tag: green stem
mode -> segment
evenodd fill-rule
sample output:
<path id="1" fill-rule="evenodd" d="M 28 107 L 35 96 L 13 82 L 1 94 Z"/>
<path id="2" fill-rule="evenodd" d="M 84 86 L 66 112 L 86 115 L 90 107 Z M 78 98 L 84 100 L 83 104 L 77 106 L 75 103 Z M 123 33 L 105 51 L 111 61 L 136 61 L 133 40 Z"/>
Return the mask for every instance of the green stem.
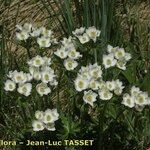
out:
<path id="1" fill-rule="evenodd" d="M 95 63 L 97 63 L 97 49 L 95 47 L 94 51 Z"/>
<path id="2" fill-rule="evenodd" d="M 104 121 L 105 113 L 107 106 L 108 103 L 106 102 L 104 105 L 103 109 L 102 110 L 101 112 L 100 110 L 99 126 L 99 134 L 98 132 L 99 136 L 97 137 L 99 137 L 98 141 L 99 139 L 98 144 L 97 150 L 98 148 L 98 150 L 102 150 L 103 148 L 102 144 L 103 140 L 102 142 L 103 138 L 103 129 Z"/>

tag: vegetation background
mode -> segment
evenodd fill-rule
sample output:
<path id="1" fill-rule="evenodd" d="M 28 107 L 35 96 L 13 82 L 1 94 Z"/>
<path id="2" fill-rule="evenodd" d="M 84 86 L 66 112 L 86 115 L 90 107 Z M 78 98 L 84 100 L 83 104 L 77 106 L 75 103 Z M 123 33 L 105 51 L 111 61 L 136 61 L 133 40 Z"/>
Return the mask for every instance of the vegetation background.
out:
<path id="1" fill-rule="evenodd" d="M 19 103 L 20 99 L 16 99 L 15 95 L 6 95 L 3 89 L 3 85 L 8 71 L 25 66 L 28 55 L 25 47 L 15 42 L 15 31 L 16 33 L 15 25 L 30 22 L 37 25 L 44 26 L 53 30 L 59 39 L 65 36 L 68 37 L 75 28 L 82 26 L 95 26 L 102 30 L 102 48 L 106 43 L 110 43 L 114 46 L 118 45 L 127 49 L 134 57 L 132 66 L 123 74 L 129 83 L 138 85 L 141 89 L 148 91 L 150 95 L 150 0 L 81 0 L 81 3 L 77 0 L 0 0 L 0 43 L 1 51 L 0 55 L 1 59 L 0 82 L 1 91 L 0 110 L 0 139 L 9 140 L 24 140 L 32 137 L 34 139 L 44 139 L 43 134 L 50 138 L 55 137 L 57 140 L 55 133 L 49 134 L 50 133 L 45 133 L 37 135 L 32 135 L 30 131 L 27 131 L 29 122 L 28 121 L 28 115 L 30 111 L 32 116 L 34 112 L 32 105 L 26 109 L 27 103 L 23 102 Z M 110 126 L 114 126 L 114 129 L 109 128 L 103 136 L 105 138 L 100 139 L 104 149 L 129 149 L 146 150 L 150 149 L 150 111 L 148 108 L 146 111 L 137 113 L 138 118 L 137 120 L 131 115 L 136 113 L 132 111 L 126 118 L 126 124 L 119 124 L 116 120 L 112 123 L 110 119 Z M 63 129 L 59 136 L 62 138 L 75 137 L 78 133 L 78 123 L 70 125 L 70 132 L 67 134 Z M 64 93 L 64 89 L 59 89 L 60 94 L 62 109 L 64 112 L 68 106 L 69 107 L 65 100 L 66 98 Z M 68 122 L 69 121 L 64 119 L 63 126 L 64 124 L 64 130 Z M 89 132 L 92 137 L 96 137 L 96 133 Z M 55 103 L 56 92 L 52 98 L 53 102 Z M 32 55 L 34 56 L 35 51 L 31 48 Z M 23 146 L 17 149 L 24 149 Z M 71 150 L 76 148 L 67 148 Z M 51 53 L 52 49 L 47 54 Z"/>

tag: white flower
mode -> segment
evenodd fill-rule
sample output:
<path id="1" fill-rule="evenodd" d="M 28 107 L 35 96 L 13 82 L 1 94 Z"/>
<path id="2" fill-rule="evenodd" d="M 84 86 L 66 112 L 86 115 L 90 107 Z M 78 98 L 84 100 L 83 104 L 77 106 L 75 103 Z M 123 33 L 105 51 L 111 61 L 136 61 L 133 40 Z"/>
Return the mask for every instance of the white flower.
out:
<path id="1" fill-rule="evenodd" d="M 98 92 L 100 99 L 105 100 L 110 100 L 112 98 L 113 94 L 109 91 L 105 89 L 101 89 L 103 90 L 99 90 Z"/>
<path id="2" fill-rule="evenodd" d="M 17 70 L 13 71 L 10 71 L 8 72 L 7 77 L 9 78 L 13 78 L 14 71 L 15 73 L 16 71 Z"/>
<path id="3" fill-rule="evenodd" d="M 16 26 L 17 30 L 23 31 L 22 30 L 23 27 L 21 25 L 17 24 Z"/>
<path id="4" fill-rule="evenodd" d="M 58 84 L 58 83 L 55 79 L 49 83 L 51 84 L 49 85 L 53 86 L 57 86 Z"/>
<path id="5" fill-rule="evenodd" d="M 132 58 L 130 53 L 125 53 L 125 60 L 128 61 Z"/>
<path id="6" fill-rule="evenodd" d="M 150 105 L 150 96 L 149 98 L 148 96 L 146 105 Z"/>
<path id="7" fill-rule="evenodd" d="M 84 67 L 83 65 L 79 71 L 79 76 L 90 81 L 91 79 L 91 75 L 89 73 L 89 66 Z"/>
<path id="8" fill-rule="evenodd" d="M 52 65 L 51 64 L 51 58 L 45 57 L 43 57 L 45 67 L 46 66 Z"/>
<path id="9" fill-rule="evenodd" d="M 111 80 L 113 81 L 106 81 L 106 87 L 109 89 L 107 90 L 113 91 L 115 88 L 115 81 Z"/>
<path id="10" fill-rule="evenodd" d="M 122 105 L 123 103 L 126 107 L 127 106 L 131 108 L 135 106 L 135 98 L 134 97 L 129 95 L 130 94 L 124 94 L 123 97 Z"/>
<path id="11" fill-rule="evenodd" d="M 99 86 L 99 82 L 93 79 L 92 79 L 89 84 L 89 88 L 91 88 L 93 90 L 98 90 Z"/>
<path id="12" fill-rule="evenodd" d="M 79 28 L 78 28 L 74 31 L 72 32 L 76 37 L 80 36 L 84 33 L 85 29 L 85 27 L 81 27 Z"/>
<path id="13" fill-rule="evenodd" d="M 38 81 L 41 80 L 42 77 L 41 72 L 37 71 L 36 70 L 33 74 L 33 78 Z"/>
<path id="14" fill-rule="evenodd" d="M 39 68 L 35 67 L 29 67 L 29 71 L 33 78 L 34 79 L 38 81 L 41 80 L 41 76 L 42 77 L 40 70 L 39 72 Z"/>
<path id="15" fill-rule="evenodd" d="M 88 84 L 89 84 L 88 80 L 85 79 L 80 77 L 77 77 L 75 81 L 75 89 L 80 92 L 80 91 L 84 90 L 88 88 Z"/>
<path id="16" fill-rule="evenodd" d="M 25 96 L 29 96 L 31 93 L 32 88 L 32 84 L 30 83 L 26 83 L 24 84 L 20 84 L 17 90 L 19 93 Z"/>
<path id="17" fill-rule="evenodd" d="M 34 120 L 32 123 L 33 131 L 42 131 L 44 128 L 44 124 L 40 121 Z"/>
<path id="18" fill-rule="evenodd" d="M 38 56 L 34 57 L 29 61 L 28 60 L 28 65 L 36 67 L 39 67 L 43 65 L 44 64 L 44 60 L 41 56 L 37 55 Z"/>
<path id="19" fill-rule="evenodd" d="M 72 37 L 71 36 L 68 38 L 62 38 L 64 39 L 60 42 L 65 46 L 67 46 L 71 44 L 72 42 Z"/>
<path id="20" fill-rule="evenodd" d="M 25 83 L 28 79 L 26 74 L 21 71 L 22 72 L 14 71 L 13 73 L 13 77 L 12 78 L 15 83 Z"/>
<path id="21" fill-rule="evenodd" d="M 77 66 L 78 65 L 77 61 L 76 61 L 72 59 L 68 58 L 64 61 L 64 65 L 66 69 L 70 71 L 70 70 L 74 70 Z"/>
<path id="22" fill-rule="evenodd" d="M 41 48 L 47 47 L 45 48 L 47 48 L 51 46 L 51 42 L 49 38 L 43 37 L 39 37 L 41 38 L 37 38 L 37 42 Z"/>
<path id="23" fill-rule="evenodd" d="M 131 95 L 134 96 L 136 96 L 141 92 L 139 88 L 134 86 L 133 85 L 131 89 L 130 92 L 131 90 Z"/>
<path id="24" fill-rule="evenodd" d="M 52 110 L 48 109 L 44 112 L 43 122 L 47 124 L 48 123 L 54 123 L 55 118 L 54 117 L 53 112 L 52 114 Z"/>
<path id="25" fill-rule="evenodd" d="M 33 29 L 32 33 L 29 34 L 33 37 L 37 37 L 40 36 L 40 35 L 42 31 L 40 28 L 38 29 Z"/>
<path id="26" fill-rule="evenodd" d="M 112 53 L 115 54 L 116 50 L 117 52 L 118 47 L 114 47 L 110 45 L 108 45 L 107 48 L 108 53 Z"/>
<path id="27" fill-rule="evenodd" d="M 15 82 L 11 81 L 12 80 L 7 80 L 5 83 L 4 89 L 6 90 L 4 91 L 14 91 L 16 87 L 16 86 Z"/>
<path id="28" fill-rule="evenodd" d="M 18 33 L 17 31 L 16 36 L 17 40 L 24 41 L 22 40 L 27 40 L 29 38 L 29 34 L 27 32 L 23 31 L 22 31 Z"/>
<path id="29" fill-rule="evenodd" d="M 37 119 L 42 121 L 44 116 L 44 112 L 43 111 L 39 111 L 39 110 L 35 112 L 35 115 L 36 119 Z"/>
<path id="30" fill-rule="evenodd" d="M 116 64 L 116 65 L 119 69 L 126 70 L 126 61 L 122 60 L 118 60 Z"/>
<path id="31" fill-rule="evenodd" d="M 118 78 L 115 82 L 115 86 L 114 93 L 117 95 L 121 95 L 122 92 L 124 88 L 123 83 L 121 81 L 120 82 Z"/>
<path id="32" fill-rule="evenodd" d="M 37 92 L 41 95 L 39 96 L 47 95 L 51 92 L 50 88 L 46 85 L 48 84 L 42 83 L 41 83 L 37 85 L 36 88 Z"/>
<path id="33" fill-rule="evenodd" d="M 50 40 L 52 41 L 51 42 L 55 44 L 58 44 L 59 43 L 57 39 L 55 38 L 54 38 Z"/>
<path id="34" fill-rule="evenodd" d="M 28 33 L 31 32 L 32 26 L 32 24 L 30 23 L 25 23 L 23 26 L 22 30 L 28 32 Z"/>
<path id="35" fill-rule="evenodd" d="M 97 63 L 96 63 L 92 65 L 89 65 L 89 70 L 90 68 L 89 73 L 93 78 L 97 79 L 102 77 L 102 70 L 100 65 L 99 67 Z"/>
<path id="36" fill-rule="evenodd" d="M 90 40 L 88 35 L 85 33 L 82 35 L 78 36 L 78 38 L 81 44 L 82 43 L 83 44 L 89 42 L 89 40 Z"/>
<path id="37" fill-rule="evenodd" d="M 125 52 L 124 48 L 118 48 L 116 52 L 115 53 L 115 58 L 117 59 L 121 59 L 125 57 Z"/>
<path id="38" fill-rule="evenodd" d="M 54 123 L 47 123 L 45 127 L 46 127 L 47 130 L 51 131 L 55 131 L 56 130 L 55 125 Z"/>
<path id="39" fill-rule="evenodd" d="M 107 89 L 108 90 L 107 86 L 105 81 L 101 80 L 99 83 L 99 89 L 102 90 Z"/>
<path id="40" fill-rule="evenodd" d="M 31 32 L 32 26 L 32 24 L 30 23 L 26 23 L 22 26 L 20 25 L 16 25 L 16 28 L 20 30 L 21 31 L 27 32 L 27 33 Z"/>
<path id="41" fill-rule="evenodd" d="M 47 71 L 43 71 L 41 74 L 42 76 L 41 77 L 41 81 L 44 83 L 52 82 L 55 76 L 53 72 L 49 71 L 45 70 Z"/>
<path id="42" fill-rule="evenodd" d="M 44 37 L 48 38 L 52 38 L 51 37 L 53 33 L 52 30 L 48 30 L 44 27 L 41 27 L 42 32 L 41 33 Z"/>
<path id="43" fill-rule="evenodd" d="M 111 54 L 105 55 L 103 55 L 103 64 L 105 68 L 106 69 L 116 65 L 117 60 L 113 58 L 115 57 L 114 56 L 111 52 Z"/>
<path id="44" fill-rule="evenodd" d="M 59 119 L 59 115 L 57 111 L 57 109 L 52 109 L 51 111 L 54 118 L 52 119 L 55 121 L 57 121 Z"/>
<path id="45" fill-rule="evenodd" d="M 61 49 L 57 49 L 56 53 L 55 51 L 54 54 L 62 59 L 66 58 L 68 54 L 68 50 L 67 52 L 66 49 L 63 47 L 59 48 Z"/>
<path id="46" fill-rule="evenodd" d="M 96 100 L 97 94 L 91 90 L 87 91 L 84 91 L 83 101 L 84 99 L 84 101 L 92 106 L 93 106 L 93 104 Z"/>
<path id="47" fill-rule="evenodd" d="M 146 105 L 147 104 L 148 94 L 147 92 L 141 92 L 136 96 L 135 100 L 135 103 L 140 106 Z"/>
<path id="48" fill-rule="evenodd" d="M 140 112 L 144 109 L 145 105 L 139 106 L 141 105 L 135 105 L 135 109 Z"/>
<path id="49" fill-rule="evenodd" d="M 68 52 L 68 57 L 72 59 L 78 59 L 83 56 L 78 52 L 77 53 L 76 49 L 73 49 Z"/>
<path id="50" fill-rule="evenodd" d="M 26 74 L 27 78 L 27 81 L 31 81 L 33 78 L 33 76 L 29 73 Z"/>
<path id="51" fill-rule="evenodd" d="M 102 31 L 98 30 L 93 26 L 94 27 L 88 27 L 90 28 L 86 29 L 86 32 L 90 38 L 91 39 L 95 42 L 96 42 L 97 37 L 99 37 L 101 32 Z"/>

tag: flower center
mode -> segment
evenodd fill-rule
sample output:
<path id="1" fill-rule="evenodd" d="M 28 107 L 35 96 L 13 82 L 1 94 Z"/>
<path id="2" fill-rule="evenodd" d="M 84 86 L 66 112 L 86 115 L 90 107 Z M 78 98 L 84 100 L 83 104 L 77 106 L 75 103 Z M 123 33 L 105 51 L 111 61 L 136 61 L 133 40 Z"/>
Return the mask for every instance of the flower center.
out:
<path id="1" fill-rule="evenodd" d="M 79 81 L 78 86 L 81 88 L 83 88 L 84 84 L 82 81 Z"/>

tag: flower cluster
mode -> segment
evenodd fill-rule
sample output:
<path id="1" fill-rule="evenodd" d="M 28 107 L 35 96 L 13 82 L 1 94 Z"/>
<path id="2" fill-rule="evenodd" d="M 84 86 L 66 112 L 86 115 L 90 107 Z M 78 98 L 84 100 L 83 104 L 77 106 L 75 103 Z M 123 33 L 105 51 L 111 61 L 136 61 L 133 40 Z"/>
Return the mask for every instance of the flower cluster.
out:
<path id="1" fill-rule="evenodd" d="M 77 77 L 74 82 L 75 82 L 75 89 L 79 92 L 84 91 L 83 101 L 84 99 L 84 101 L 92 106 L 93 106 L 93 102 L 95 102 L 98 95 L 101 100 L 110 100 L 113 96 L 113 91 L 116 95 L 120 95 L 122 92 L 124 87 L 121 81 L 118 80 L 120 79 L 110 81 L 106 81 L 106 82 L 102 80 L 102 71 L 101 66 L 100 66 L 96 63 L 92 65 L 91 64 L 85 67 L 81 67 L 81 69 L 80 69 Z M 87 90 L 89 91 L 86 91 Z"/>
<path id="2" fill-rule="evenodd" d="M 39 111 L 39 110 L 35 112 L 35 118 L 38 120 L 34 120 L 32 123 L 32 126 L 34 131 L 41 131 L 45 129 L 43 128 L 45 128 L 50 131 L 54 131 L 56 130 L 55 127 L 55 120 L 56 122 L 59 118 L 59 115 L 57 111 L 57 109 L 47 109 L 45 112 L 41 111 Z"/>
<path id="3" fill-rule="evenodd" d="M 21 94 L 25 96 L 29 96 L 31 93 L 32 88 L 32 84 L 30 83 L 29 83 L 32 79 L 32 78 L 31 74 L 27 73 L 25 73 L 22 71 L 18 72 L 17 70 L 13 71 L 10 71 L 8 75 L 7 75 L 9 79 L 7 81 L 6 79 L 5 85 L 4 87 L 5 91 L 14 91 L 17 87 L 17 91 Z"/>
<path id="4" fill-rule="evenodd" d="M 118 79 L 116 80 L 108 81 L 104 82 L 106 81 L 101 81 L 99 88 L 99 91 L 98 91 L 100 99 L 103 100 L 110 100 L 113 96 L 113 91 L 114 93 L 114 94 L 118 95 L 118 96 L 122 94 L 124 87 L 122 82 Z"/>
<path id="5" fill-rule="evenodd" d="M 18 32 L 17 31 L 16 36 L 17 40 L 24 41 L 25 41 L 29 38 L 31 37 L 35 37 L 37 38 L 37 42 L 38 44 L 41 48 L 45 48 L 50 47 L 52 43 L 57 43 L 56 39 L 54 38 L 53 33 L 51 30 L 48 30 L 44 27 L 38 27 L 40 28 L 35 27 L 30 23 L 26 23 L 22 26 L 20 25 L 16 25 Z"/>
<path id="6" fill-rule="evenodd" d="M 15 70 L 16 71 L 10 71 L 8 75 L 7 75 L 9 79 L 5 82 L 5 87 L 3 88 L 7 91 L 14 91 L 16 88 L 17 86 L 17 91 L 21 94 L 25 96 L 29 96 L 31 93 L 32 88 L 32 84 L 28 82 L 30 82 L 33 80 L 41 81 L 41 83 L 37 84 L 36 87 L 37 92 L 42 96 L 45 95 L 49 94 L 51 91 L 49 86 L 48 88 L 48 84 L 52 86 L 57 85 L 56 76 L 54 73 L 54 70 L 50 67 L 51 61 L 51 59 L 47 57 L 36 56 L 29 61 L 28 60 L 29 70 L 30 73 L 25 73 L 22 71 L 19 72 Z"/>
<path id="7" fill-rule="evenodd" d="M 110 45 L 107 46 L 107 50 L 108 54 L 107 55 L 103 55 L 103 64 L 105 68 L 105 69 L 115 66 L 117 66 L 119 69 L 126 70 L 126 64 L 131 58 L 131 54 L 126 52 L 125 52 L 124 48 L 114 47 L 113 47 Z"/>
<path id="8" fill-rule="evenodd" d="M 93 106 L 93 102 L 97 101 L 96 100 L 96 97 L 99 95 L 93 91 L 95 91 L 99 89 L 100 81 L 102 77 L 102 71 L 101 66 L 100 66 L 96 63 L 92 65 L 91 64 L 85 67 L 81 67 L 81 69 L 80 69 L 77 77 L 74 82 L 75 82 L 75 89 L 79 92 L 83 91 L 83 90 L 87 90 L 88 88 L 88 91 L 84 91 L 84 94 L 83 99 L 84 101 L 92 106 Z"/>
<path id="9" fill-rule="evenodd" d="M 97 29 L 93 26 L 91 27 L 90 27 L 86 29 L 84 28 L 86 27 L 81 27 L 76 29 L 76 30 L 72 32 L 74 36 L 76 36 L 82 44 L 89 42 L 91 40 L 95 41 L 93 42 L 95 43 L 97 39 L 98 36 L 99 38 L 101 31 Z"/>
<path id="10" fill-rule="evenodd" d="M 47 57 L 42 57 L 38 55 L 37 56 L 33 58 L 29 61 L 27 62 L 29 66 L 29 70 L 31 75 L 32 75 L 34 80 L 40 81 L 41 82 L 36 85 L 36 89 L 38 93 L 41 96 L 49 94 L 51 91 L 50 87 L 47 85 L 54 86 L 55 86 L 59 83 L 56 80 L 56 75 L 54 74 L 54 70 L 50 67 L 51 63 L 51 59 Z"/>
<path id="11" fill-rule="evenodd" d="M 63 61 L 65 67 L 68 71 L 73 70 L 78 66 L 78 64 L 77 60 L 81 57 L 83 56 L 80 54 L 81 53 L 77 51 L 72 41 L 72 37 L 67 38 L 69 39 L 65 38 L 64 37 L 63 41 L 61 41 L 62 45 L 60 49 L 57 49 L 56 53 L 55 51 L 54 54 L 62 59 L 64 59 L 64 63 Z"/>
<path id="12" fill-rule="evenodd" d="M 144 107 L 145 105 L 149 105 L 150 103 L 150 97 L 148 97 L 148 93 L 146 92 L 141 91 L 138 87 L 132 86 L 132 88 L 130 90 L 130 94 L 126 93 L 123 95 L 123 99 L 122 104 L 131 108 L 140 106 L 141 108 L 141 106 Z"/>

